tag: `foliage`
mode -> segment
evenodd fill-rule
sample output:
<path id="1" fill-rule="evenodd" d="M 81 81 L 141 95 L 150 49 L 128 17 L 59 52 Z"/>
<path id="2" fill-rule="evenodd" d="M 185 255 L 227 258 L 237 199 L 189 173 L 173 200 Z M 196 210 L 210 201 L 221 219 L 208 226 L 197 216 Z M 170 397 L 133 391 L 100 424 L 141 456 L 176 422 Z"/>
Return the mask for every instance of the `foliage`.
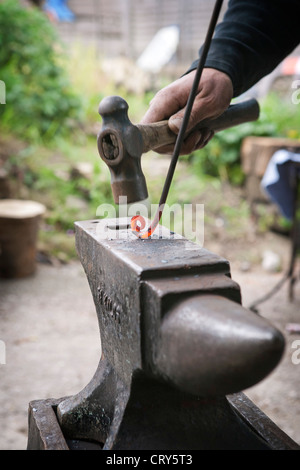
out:
<path id="1" fill-rule="evenodd" d="M 64 146 L 64 153 L 60 153 L 58 146 L 55 153 L 50 149 L 33 146 L 28 147 L 13 158 L 11 157 L 6 167 L 13 176 L 12 167 L 16 168 L 15 177 L 22 186 L 22 194 L 28 198 L 34 198 L 45 204 L 48 210 L 46 218 L 47 223 L 54 226 L 59 230 L 67 231 L 73 228 L 74 221 L 81 217 L 95 217 L 97 208 L 100 203 L 107 202 L 112 203 L 109 173 L 97 153 L 95 139 L 86 139 L 85 146 L 77 146 L 77 153 L 71 154 L 74 147 L 71 142 L 68 149 Z M 77 167 L 83 161 L 89 168 L 89 175 L 79 172 Z M 70 198 L 74 197 L 74 203 Z"/>
<path id="2" fill-rule="evenodd" d="M 6 105 L 0 107 L 1 127 L 27 139 L 37 139 L 50 140 L 56 135 L 65 133 L 80 116 L 81 104 L 79 97 L 72 91 L 69 79 L 62 63 L 63 53 L 57 39 L 55 30 L 44 14 L 36 8 L 23 8 L 17 0 L 4 0 L 0 5 L 0 62 L 1 78 L 6 84 Z"/>
<path id="3" fill-rule="evenodd" d="M 74 43 L 66 58 L 58 47 L 54 30 L 44 15 L 34 8 L 21 9 L 15 0 L 6 0 L 0 4 L 1 51 L 0 49 L 1 79 L 5 81 L 7 90 L 6 105 L 0 108 L 1 138 L 8 143 L 3 146 L 4 168 L 10 176 L 13 197 L 17 198 L 37 200 L 45 205 L 47 210 L 39 234 L 39 245 L 44 253 L 56 256 L 63 261 L 76 256 L 74 249 L 74 221 L 92 219 L 96 217 L 97 208 L 100 204 L 107 203 L 113 204 L 109 170 L 99 157 L 96 137 L 101 121 L 97 111 L 100 100 L 105 96 L 116 94 L 124 97 L 129 105 L 130 120 L 137 123 L 145 111 L 150 98 L 148 94 L 143 97 L 130 94 L 123 88 L 116 89 L 111 79 L 103 73 L 101 61 L 93 47 L 86 47 Z M 91 171 L 89 176 L 71 174 L 74 168 L 84 162 L 90 165 Z M 70 125 L 78 116 L 82 119 L 80 132 L 70 134 Z M 20 142 L 15 151 L 11 151 L 11 141 Z"/>
<path id="4" fill-rule="evenodd" d="M 124 98 L 127 102 L 129 106 L 128 116 L 133 123 L 138 123 L 146 111 L 150 102 L 154 95 L 154 91 L 146 91 L 143 93 L 137 93 L 129 89 L 121 80 L 126 81 L 127 77 L 133 75 L 136 69 L 135 63 L 128 60 L 130 69 L 126 72 L 118 72 L 119 67 L 122 71 L 122 59 L 113 61 L 117 81 L 110 70 L 106 70 L 105 61 L 101 56 L 96 46 L 91 44 L 87 45 L 80 42 L 74 41 L 68 52 L 68 58 L 65 63 L 66 70 L 71 78 L 73 88 L 76 93 L 81 96 L 82 107 L 84 116 L 85 128 L 93 128 L 100 123 L 100 118 L 97 111 L 100 102 L 105 96 L 118 95 Z"/>
<path id="5" fill-rule="evenodd" d="M 93 219 L 100 204 L 107 203 L 113 204 L 109 171 L 98 155 L 95 132 L 100 128 L 101 121 L 97 112 L 100 100 L 105 96 L 116 94 L 122 96 L 129 103 L 129 118 L 134 124 L 139 121 L 147 109 L 152 93 L 146 93 L 142 96 L 128 92 L 122 87 L 116 88 L 110 77 L 105 76 L 95 49 L 76 45 L 70 50 L 67 59 L 57 41 L 55 30 L 44 15 L 35 8 L 25 9 L 20 7 L 16 0 L 4 0 L 0 5 L 0 79 L 6 83 L 6 105 L 0 107 L 1 129 L 9 132 L 14 140 L 16 134 L 28 140 L 25 148 L 14 155 L 10 153 L 6 163 L 6 168 L 17 188 L 15 197 L 40 200 L 47 208 L 40 234 L 41 250 L 56 256 L 63 261 L 76 256 L 73 237 L 74 221 Z M 205 148 L 181 159 L 182 166 L 175 174 L 168 200 L 169 204 L 195 202 L 207 191 L 206 213 L 213 218 L 217 215 L 223 219 L 228 233 L 231 229 L 236 233 L 244 229 L 240 221 L 249 219 L 247 204 L 225 204 L 221 191 L 222 181 L 226 180 L 239 185 L 243 178 L 240 166 L 240 146 L 244 137 L 251 135 L 285 136 L 299 139 L 299 111 L 296 106 L 291 110 L 274 96 L 268 96 L 261 105 L 261 116 L 258 122 L 243 125 L 218 133 Z M 156 163 L 153 155 L 144 155 L 143 160 L 150 159 L 149 170 L 146 176 L 149 192 L 154 203 L 158 201 L 165 176 L 165 172 L 153 174 L 152 170 Z M 80 174 L 75 177 L 72 171 L 78 162 L 91 164 L 92 171 L 88 177 Z M 76 132 L 75 139 L 69 131 L 81 119 L 85 132 Z M 160 158 L 156 155 L 158 169 Z"/>
<path id="6" fill-rule="evenodd" d="M 10 176 L 10 186 L 14 198 L 35 200 L 45 205 L 46 211 L 39 232 L 39 249 L 48 255 L 57 257 L 63 261 L 76 257 L 74 246 L 74 221 L 79 220 L 88 220 L 96 217 L 97 207 L 103 203 L 113 204 L 109 172 L 106 166 L 99 157 L 95 137 L 87 137 L 84 144 L 74 146 L 74 142 L 65 140 L 57 141 L 55 149 L 37 145 L 27 145 L 14 153 L 9 152 L 10 157 L 5 161 L 4 168 Z M 88 173 L 78 171 L 83 161 L 88 168 Z M 2 153 L 6 146 L 2 145 Z"/>

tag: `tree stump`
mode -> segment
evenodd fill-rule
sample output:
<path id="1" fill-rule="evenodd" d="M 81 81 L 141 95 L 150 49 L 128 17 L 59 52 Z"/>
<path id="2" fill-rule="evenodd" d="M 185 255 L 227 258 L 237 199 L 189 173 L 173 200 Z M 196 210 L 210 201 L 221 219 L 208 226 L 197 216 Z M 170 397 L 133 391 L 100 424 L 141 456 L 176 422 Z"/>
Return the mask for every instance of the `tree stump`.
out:
<path id="1" fill-rule="evenodd" d="M 36 255 L 37 237 L 40 217 L 45 211 L 45 206 L 37 202 L 25 200 L 3 199 L 0 202 L 0 277 L 5 278 L 18 278 L 27 276 L 33 274 L 36 268 Z"/>

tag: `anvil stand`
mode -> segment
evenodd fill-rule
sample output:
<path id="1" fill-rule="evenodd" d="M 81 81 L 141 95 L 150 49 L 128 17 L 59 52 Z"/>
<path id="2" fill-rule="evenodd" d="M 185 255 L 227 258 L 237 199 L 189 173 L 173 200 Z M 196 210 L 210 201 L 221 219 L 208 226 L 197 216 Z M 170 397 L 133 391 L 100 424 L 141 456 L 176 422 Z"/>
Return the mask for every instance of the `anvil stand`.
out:
<path id="1" fill-rule="evenodd" d="M 242 308 L 239 286 L 231 279 L 228 261 L 168 231 L 154 235 L 151 240 L 138 240 L 118 220 L 104 221 L 94 220 L 76 223 L 76 245 L 79 257 L 87 275 L 97 311 L 101 337 L 102 353 L 97 371 L 89 384 L 75 396 L 32 401 L 29 406 L 28 450 L 169 450 L 228 449 L 299 450 L 299 446 L 280 429 L 241 392 L 264 377 L 279 361 L 275 343 L 275 359 L 268 349 L 262 355 L 266 361 L 259 359 L 259 364 L 253 363 L 252 349 L 259 351 L 260 344 L 247 344 L 247 334 L 253 329 L 255 336 L 265 329 L 264 319 Z M 200 344 L 188 339 L 195 331 L 201 335 Z M 234 365 L 237 353 L 241 347 L 241 367 Z M 197 309 L 201 309 L 200 323 L 194 313 Z M 231 342 L 230 334 L 234 336 L 235 326 L 238 333 Z M 233 323 L 226 326 L 227 315 Z M 200 391 L 199 395 L 190 392 L 195 388 Z M 195 382 L 194 372 L 201 374 Z M 217 325 L 217 330 L 210 331 L 212 325 Z M 206 351 L 201 359 L 201 350 Z"/>
<path id="2" fill-rule="evenodd" d="M 293 211 L 292 226 L 290 235 L 291 243 L 290 262 L 287 271 L 280 280 L 271 290 L 253 302 L 248 308 L 256 313 L 260 312 L 257 307 L 264 302 L 268 300 L 277 293 L 280 288 L 284 285 L 286 281 L 289 281 L 288 292 L 288 297 L 290 302 L 294 302 L 294 285 L 300 278 L 300 273 L 296 274 L 295 270 L 296 266 L 296 260 L 300 246 L 300 222 L 299 218 L 300 202 L 300 162 L 292 162 L 290 165 L 290 183 L 293 193 Z"/>

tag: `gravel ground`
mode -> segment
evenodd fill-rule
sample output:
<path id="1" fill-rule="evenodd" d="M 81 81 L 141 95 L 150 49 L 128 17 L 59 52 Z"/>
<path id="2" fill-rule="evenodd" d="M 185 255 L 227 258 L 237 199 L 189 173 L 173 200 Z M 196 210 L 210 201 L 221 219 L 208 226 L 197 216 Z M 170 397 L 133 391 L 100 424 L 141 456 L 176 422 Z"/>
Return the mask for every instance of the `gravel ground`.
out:
<path id="1" fill-rule="evenodd" d="M 95 372 L 101 349 L 97 319 L 87 280 L 79 262 L 56 266 L 39 264 L 35 275 L 24 279 L 0 281 L 0 339 L 6 343 L 6 364 L 0 365 L 1 386 L 0 391 L 0 411 L 1 421 L 0 450 L 26 450 L 27 438 L 27 414 L 28 404 L 31 400 L 49 398 L 58 398 L 76 393 L 87 384 Z M 291 348 L 293 341 L 300 339 L 300 335 L 288 334 L 285 327 L 288 323 L 299 322 L 300 300 L 300 282 L 295 288 L 296 300 L 292 304 L 287 301 L 287 287 L 285 286 L 273 297 L 261 306 L 260 314 L 272 321 L 286 336 L 287 344 L 284 357 L 277 369 L 259 384 L 246 391 L 247 395 L 284 431 L 300 445 L 300 364 L 293 364 L 292 355 L 295 350 Z M 268 289 L 279 280 L 282 274 L 268 274 L 257 268 L 243 273 L 232 264 L 232 277 L 241 285 L 244 307 L 258 297 L 257 293 Z"/>

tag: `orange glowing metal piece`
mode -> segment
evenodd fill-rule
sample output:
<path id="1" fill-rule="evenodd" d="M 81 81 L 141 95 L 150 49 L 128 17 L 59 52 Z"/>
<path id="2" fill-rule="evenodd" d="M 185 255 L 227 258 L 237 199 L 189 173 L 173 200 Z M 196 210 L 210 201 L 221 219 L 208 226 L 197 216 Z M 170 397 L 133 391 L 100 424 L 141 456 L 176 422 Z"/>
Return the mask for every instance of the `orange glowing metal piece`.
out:
<path id="1" fill-rule="evenodd" d="M 146 224 L 145 218 L 140 215 L 136 215 L 131 218 L 131 223 L 130 221 L 132 231 L 137 237 L 143 239 L 149 239 L 155 230 L 160 220 L 162 213 L 162 209 L 159 209 L 156 214 L 150 226 L 146 231 L 141 233 L 141 231 L 145 228 Z"/>

